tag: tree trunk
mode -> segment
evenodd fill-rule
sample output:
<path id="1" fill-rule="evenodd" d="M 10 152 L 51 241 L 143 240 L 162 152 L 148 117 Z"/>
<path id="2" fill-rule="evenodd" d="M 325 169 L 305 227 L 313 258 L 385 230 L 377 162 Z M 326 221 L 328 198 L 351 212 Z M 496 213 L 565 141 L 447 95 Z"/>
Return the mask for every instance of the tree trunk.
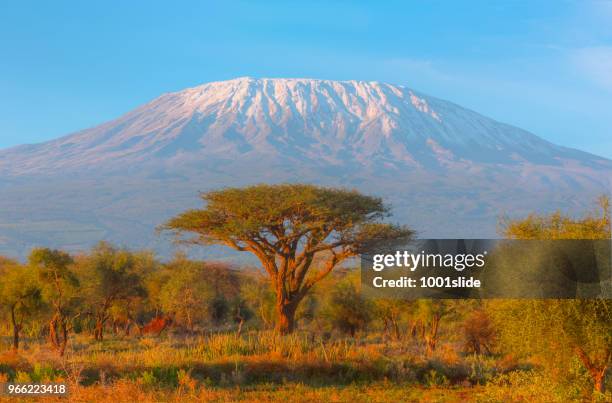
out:
<path id="1" fill-rule="evenodd" d="M 242 332 L 243 325 L 245 321 L 244 318 L 241 318 L 238 326 L 237 333 L 237 337 L 240 337 Z"/>
<path id="2" fill-rule="evenodd" d="M 11 313 L 11 318 L 13 329 L 13 347 L 14 351 L 17 351 L 19 347 L 19 343 L 21 326 L 19 323 L 17 323 L 14 306 L 13 308 L 12 306 Z"/>
<path id="3" fill-rule="evenodd" d="M 52 318 L 49 323 L 49 341 L 53 347 L 57 349 L 59 346 L 59 341 L 58 337 L 57 330 L 58 315 L 57 314 L 52 317 Z"/>
<path id="4" fill-rule="evenodd" d="M 62 334 L 62 338 L 61 343 L 59 347 L 59 355 L 62 356 L 64 355 L 66 349 L 68 337 L 68 324 L 67 324 L 65 319 L 62 319 L 60 323 L 61 330 Z"/>
<path id="5" fill-rule="evenodd" d="M 187 314 L 187 322 L 189 333 L 192 334 L 194 333 L 194 327 L 191 313 L 189 311 Z"/>
<path id="6" fill-rule="evenodd" d="M 409 332 L 410 334 L 413 338 L 417 336 L 418 332 L 418 323 L 417 321 L 413 321 L 411 324 L 410 330 Z"/>
<path id="7" fill-rule="evenodd" d="M 102 341 L 103 339 L 104 322 L 101 318 L 97 317 L 96 322 L 94 334 L 95 340 Z"/>
<path id="8" fill-rule="evenodd" d="M 278 316 L 276 326 L 276 330 L 278 334 L 285 335 L 289 334 L 294 331 L 295 325 L 295 316 L 296 304 L 292 302 L 278 302 L 277 305 L 277 312 Z"/>
<path id="9" fill-rule="evenodd" d="M 20 337 L 20 325 L 15 325 L 13 329 L 13 347 L 14 351 L 17 351 L 19 347 Z"/>
<path id="10" fill-rule="evenodd" d="M 52 317 L 49 323 L 49 340 L 53 347 L 58 352 L 60 356 L 64 355 L 67 343 L 68 335 L 69 332 L 68 325 L 66 318 L 57 313 Z"/>
<path id="11" fill-rule="evenodd" d="M 264 324 L 265 329 L 269 330 L 270 329 L 272 328 L 272 322 L 265 311 L 263 304 L 262 304 L 259 309 L 259 314 L 261 319 Z"/>
<path id="12" fill-rule="evenodd" d="M 401 336 L 400 331 L 399 324 L 397 320 L 392 320 L 392 324 L 394 337 L 395 340 L 400 340 Z"/>
<path id="13" fill-rule="evenodd" d="M 430 326 L 429 333 L 426 337 L 426 351 L 427 355 L 431 355 L 435 351 L 437 343 L 437 335 L 441 316 L 436 314 L 432 317 Z"/>

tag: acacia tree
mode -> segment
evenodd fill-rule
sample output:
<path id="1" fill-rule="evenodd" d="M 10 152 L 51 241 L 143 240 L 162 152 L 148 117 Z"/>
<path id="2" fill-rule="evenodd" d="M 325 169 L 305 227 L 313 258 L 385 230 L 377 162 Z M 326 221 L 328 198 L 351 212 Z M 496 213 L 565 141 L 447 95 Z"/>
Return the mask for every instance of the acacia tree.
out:
<path id="1" fill-rule="evenodd" d="M 79 300 L 77 292 L 79 281 L 70 268 L 74 262 L 72 258 L 68 253 L 58 250 L 53 250 L 46 248 L 33 249 L 29 257 L 30 265 L 37 271 L 44 299 L 52 306 L 53 313 L 49 323 L 49 341 L 58 352 L 60 356 L 64 354 L 69 334 L 72 329 L 72 315 Z"/>
<path id="2" fill-rule="evenodd" d="M 221 244 L 239 251 L 249 251 L 259 259 L 275 290 L 277 318 L 276 329 L 281 335 L 294 331 L 296 309 L 309 290 L 343 261 L 358 254 L 376 242 L 408 237 L 413 233 L 406 228 L 380 222 L 389 215 L 389 209 L 380 198 L 363 195 L 355 191 L 300 184 L 282 184 L 278 185 L 259 185 L 242 188 L 231 188 L 201 194 L 206 208 L 189 210 L 168 221 L 161 229 L 173 231 L 181 240 L 198 244 Z M 186 240 L 180 236 L 188 232 L 196 236 Z"/>

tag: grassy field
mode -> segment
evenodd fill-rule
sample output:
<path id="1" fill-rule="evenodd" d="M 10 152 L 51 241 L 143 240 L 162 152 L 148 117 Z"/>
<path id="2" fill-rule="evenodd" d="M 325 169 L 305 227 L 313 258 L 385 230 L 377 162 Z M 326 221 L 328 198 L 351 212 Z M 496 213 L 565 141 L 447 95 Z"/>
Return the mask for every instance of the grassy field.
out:
<path id="1" fill-rule="evenodd" d="M 434 356 L 425 357 L 419 346 L 410 342 L 386 340 L 379 334 L 325 341 L 305 332 L 281 337 L 271 332 L 251 331 L 239 336 L 234 333 L 193 336 L 166 335 L 161 338 L 111 338 L 102 342 L 95 342 L 84 336 L 75 337 L 65 357 L 60 358 L 39 342 L 27 343 L 19 355 L 6 349 L 0 356 L 0 380 L 18 382 L 67 382 L 70 386 L 69 399 L 57 397 L 57 401 L 105 401 L 112 402 L 149 401 L 256 401 L 315 402 L 324 401 L 347 402 L 378 402 L 415 401 L 438 402 L 473 401 L 489 402 L 521 401 L 560 402 L 568 400 L 568 392 L 549 382 L 526 363 L 518 363 L 507 357 L 490 357 L 456 354 L 453 345 L 442 345 Z M 581 392 L 576 391 L 575 398 L 580 400 Z"/>

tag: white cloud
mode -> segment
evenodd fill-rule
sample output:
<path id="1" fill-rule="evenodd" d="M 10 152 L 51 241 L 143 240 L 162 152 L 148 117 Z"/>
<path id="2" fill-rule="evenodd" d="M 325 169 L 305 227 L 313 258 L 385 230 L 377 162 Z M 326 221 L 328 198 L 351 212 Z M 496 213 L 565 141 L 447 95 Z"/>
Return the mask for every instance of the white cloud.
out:
<path id="1" fill-rule="evenodd" d="M 600 46 L 598 47 L 590 47 L 578 49 L 572 52 L 572 59 L 575 66 L 592 81 L 601 86 L 612 90 L 612 46 Z"/>

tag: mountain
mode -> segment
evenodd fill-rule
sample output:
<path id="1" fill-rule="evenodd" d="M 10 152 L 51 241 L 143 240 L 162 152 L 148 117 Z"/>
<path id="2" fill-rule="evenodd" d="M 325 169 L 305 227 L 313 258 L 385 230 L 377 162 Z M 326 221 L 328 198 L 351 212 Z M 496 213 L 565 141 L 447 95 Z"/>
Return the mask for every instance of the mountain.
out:
<path id="1" fill-rule="evenodd" d="M 446 101 L 431 97 L 402 86 L 376 82 L 297 79 L 239 79 L 215 82 L 164 95 L 112 121 L 48 142 L 0 150 L 0 252 L 22 256 L 34 245 L 41 244 L 79 250 L 102 238 L 132 247 L 150 247 L 164 254 L 171 253 L 168 241 L 155 235 L 154 227 L 182 209 L 198 205 L 197 191 L 252 183 L 298 181 L 358 188 L 365 192 L 383 196 L 394 205 L 394 219 L 414 226 L 424 237 L 492 237 L 500 214 L 516 215 L 559 208 L 577 212 L 591 203 L 596 195 L 610 190 L 612 174 L 612 160 L 552 144 L 524 130 L 491 119 Z"/>

